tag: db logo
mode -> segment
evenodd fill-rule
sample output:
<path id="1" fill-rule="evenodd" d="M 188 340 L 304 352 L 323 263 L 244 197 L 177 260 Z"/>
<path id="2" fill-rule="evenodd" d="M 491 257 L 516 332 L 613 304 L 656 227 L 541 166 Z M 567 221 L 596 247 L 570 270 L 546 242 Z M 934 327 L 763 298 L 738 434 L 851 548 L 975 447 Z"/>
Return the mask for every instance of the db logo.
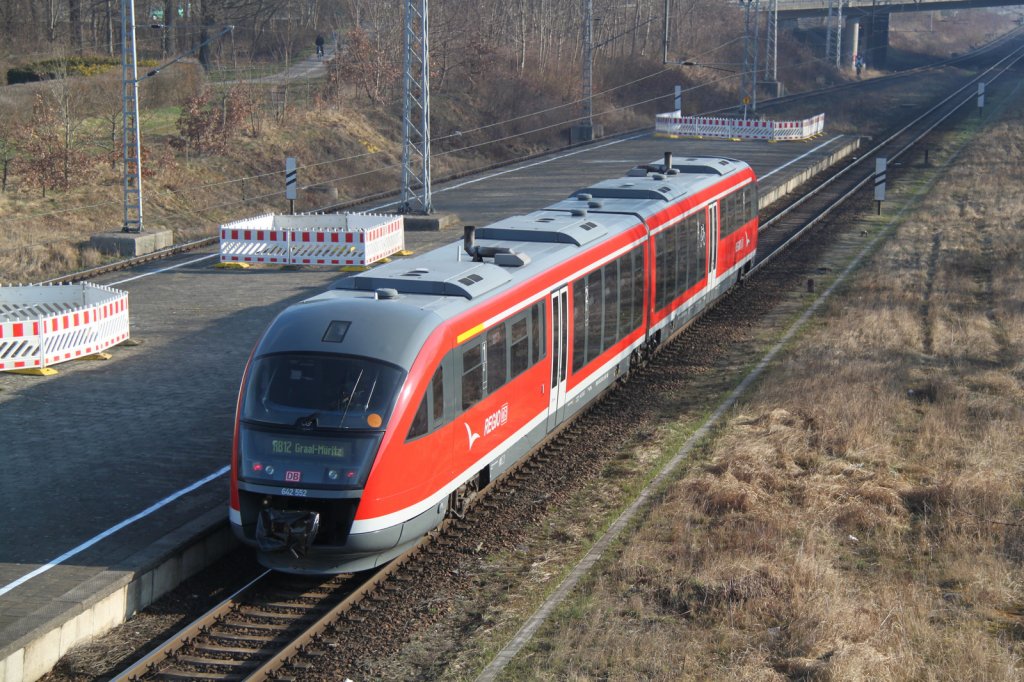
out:
<path id="1" fill-rule="evenodd" d="M 285 471 L 285 482 L 301 482 L 301 471 Z"/>

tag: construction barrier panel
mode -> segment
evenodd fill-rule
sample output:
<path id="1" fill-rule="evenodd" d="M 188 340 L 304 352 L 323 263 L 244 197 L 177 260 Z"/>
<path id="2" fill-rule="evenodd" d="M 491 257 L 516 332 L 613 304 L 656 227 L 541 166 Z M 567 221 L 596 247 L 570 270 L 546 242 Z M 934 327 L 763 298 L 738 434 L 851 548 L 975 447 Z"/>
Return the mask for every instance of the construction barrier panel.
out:
<path id="1" fill-rule="evenodd" d="M 128 293 L 104 286 L 87 283 L 56 285 L 0 286 L 0 371 L 42 369 L 50 365 L 101 352 L 129 338 L 129 316 Z"/>
<path id="2" fill-rule="evenodd" d="M 405 250 L 403 216 L 368 214 L 312 214 L 284 215 L 266 214 L 222 225 L 220 229 L 220 261 L 226 263 L 236 262 L 287 265 L 331 265 L 366 266 Z"/>
<path id="3" fill-rule="evenodd" d="M 707 137 L 778 141 L 808 139 L 823 132 L 824 128 L 824 113 L 801 121 L 778 121 L 690 116 L 682 116 L 679 111 L 656 115 L 656 134 L 677 137 Z"/>

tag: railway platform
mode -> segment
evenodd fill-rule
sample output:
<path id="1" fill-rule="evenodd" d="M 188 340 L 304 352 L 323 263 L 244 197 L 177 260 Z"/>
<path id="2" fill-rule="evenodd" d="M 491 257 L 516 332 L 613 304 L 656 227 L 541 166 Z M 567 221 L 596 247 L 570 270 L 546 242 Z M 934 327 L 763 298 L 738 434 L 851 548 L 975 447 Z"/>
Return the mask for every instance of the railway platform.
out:
<path id="1" fill-rule="evenodd" d="M 113 348 L 110 361 L 57 364 L 57 376 L 35 377 L 0 373 L 0 644 L 0 681 L 19 682 L 39 679 L 72 646 L 117 625 L 235 546 L 227 526 L 228 466 L 236 397 L 243 368 L 260 333 L 282 308 L 321 291 L 343 274 L 334 269 L 261 267 L 244 270 L 215 269 L 216 254 L 213 248 L 97 278 L 94 282 L 130 292 L 131 336 L 141 344 Z M 548 205 L 586 184 L 618 175 L 635 164 L 660 160 L 667 149 L 677 157 L 718 154 L 750 162 L 761 181 L 761 207 L 767 206 L 820 171 L 856 153 L 857 138 L 826 135 L 804 143 L 735 142 L 720 140 L 664 140 L 646 134 L 606 140 L 433 187 L 434 209 L 459 215 L 462 223 L 479 225 Z M 406 247 L 418 252 L 462 240 L 461 229 L 437 232 L 406 232 Z M 394 207 L 373 204 L 364 210 L 387 211 Z"/>

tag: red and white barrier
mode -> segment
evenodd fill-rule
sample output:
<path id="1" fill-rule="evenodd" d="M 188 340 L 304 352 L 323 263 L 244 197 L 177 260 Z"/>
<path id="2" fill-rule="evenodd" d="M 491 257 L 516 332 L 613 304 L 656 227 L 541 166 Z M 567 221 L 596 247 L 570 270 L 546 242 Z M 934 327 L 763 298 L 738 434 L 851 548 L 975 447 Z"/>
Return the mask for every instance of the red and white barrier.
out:
<path id="1" fill-rule="evenodd" d="M 129 316 L 128 293 L 89 283 L 58 285 L 0 286 L 0 371 L 27 369 L 42 369 L 50 365 L 98 353 L 129 338 Z"/>
<path id="2" fill-rule="evenodd" d="M 316 214 L 282 215 L 268 214 L 223 225 L 220 229 L 220 261 L 227 263 L 237 262 L 288 265 L 339 265 L 366 266 L 404 250 L 404 220 L 402 216 L 367 214 Z"/>
<path id="3" fill-rule="evenodd" d="M 656 134 L 668 136 L 729 138 L 774 141 L 808 139 L 824 131 L 824 113 L 801 121 L 775 121 L 691 116 L 682 116 L 679 111 L 656 115 Z"/>

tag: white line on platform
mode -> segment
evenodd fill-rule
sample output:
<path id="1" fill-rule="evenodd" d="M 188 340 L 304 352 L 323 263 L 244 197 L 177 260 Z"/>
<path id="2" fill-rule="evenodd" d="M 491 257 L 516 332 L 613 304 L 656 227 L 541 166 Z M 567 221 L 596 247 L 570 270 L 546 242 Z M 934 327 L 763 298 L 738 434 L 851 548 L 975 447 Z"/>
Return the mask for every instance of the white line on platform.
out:
<path id="1" fill-rule="evenodd" d="M 547 157 L 543 159 L 522 165 L 518 165 L 498 172 L 472 179 L 432 191 L 436 194 L 457 189 L 473 184 L 507 174 L 527 169 L 587 152 L 647 136 L 650 133 L 644 133 L 607 142 L 597 145 L 589 146 L 553 157 Z M 399 204 L 398 200 L 367 210 L 371 212 Z"/>
<path id="2" fill-rule="evenodd" d="M 149 515 L 185 495 L 224 475 L 230 470 L 230 466 L 225 466 L 213 473 L 161 500 L 135 515 L 106 530 L 74 548 L 16 580 L 0 588 L 0 596 L 1 596 L 39 575 L 46 572 L 131 524 Z"/>
<path id="3" fill-rule="evenodd" d="M 158 274 L 207 260 L 218 257 L 220 254 L 210 254 L 195 259 L 152 271 L 140 274 L 118 281 L 110 283 L 108 286 L 114 286 L 122 284 L 148 276 Z"/>
<path id="4" fill-rule="evenodd" d="M 813 148 L 804 154 L 797 157 L 765 174 L 757 177 L 759 182 L 770 176 L 786 168 L 796 162 L 833 143 L 845 137 L 845 135 L 840 135 L 829 139 L 816 147 Z"/>
<path id="5" fill-rule="evenodd" d="M 606 142 L 599 145 L 590 146 L 523 165 L 518 165 L 498 172 L 475 178 L 459 183 L 437 189 L 433 193 L 442 193 L 463 187 L 507 174 L 527 169 L 587 152 L 644 137 L 648 133 L 644 133 Z M 195 259 L 149 272 L 139 274 L 122 280 L 110 283 L 109 286 L 115 286 L 156 274 L 160 274 L 171 270 L 218 257 L 217 253 Z M 827 141 L 803 154 L 759 177 L 760 180 L 768 177 L 843 137 L 838 136 Z M 367 209 L 368 212 L 378 211 L 396 205 L 398 200 Z"/>

